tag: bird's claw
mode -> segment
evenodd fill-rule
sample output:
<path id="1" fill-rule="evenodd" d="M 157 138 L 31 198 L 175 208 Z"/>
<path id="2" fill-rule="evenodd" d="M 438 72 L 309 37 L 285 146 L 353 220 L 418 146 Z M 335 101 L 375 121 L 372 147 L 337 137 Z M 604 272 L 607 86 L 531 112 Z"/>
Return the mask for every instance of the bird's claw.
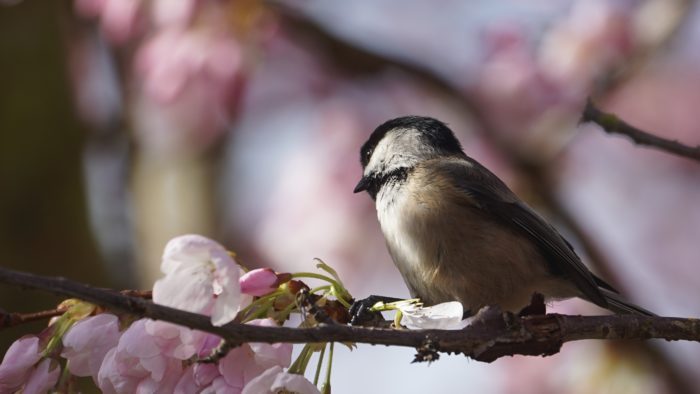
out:
<path id="1" fill-rule="evenodd" d="M 401 300 L 396 298 L 374 295 L 372 295 L 364 299 L 356 300 L 351 306 L 349 310 L 350 318 L 350 325 L 371 326 L 377 326 L 384 322 L 384 319 L 380 313 L 371 310 L 372 307 L 379 302 L 395 302 Z"/>

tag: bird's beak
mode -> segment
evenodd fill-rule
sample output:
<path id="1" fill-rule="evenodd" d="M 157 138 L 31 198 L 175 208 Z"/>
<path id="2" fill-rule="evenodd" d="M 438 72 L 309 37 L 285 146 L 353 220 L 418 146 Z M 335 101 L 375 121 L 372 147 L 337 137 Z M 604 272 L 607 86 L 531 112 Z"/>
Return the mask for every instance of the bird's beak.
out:
<path id="1" fill-rule="evenodd" d="M 352 193 L 356 193 L 367 190 L 368 187 L 371 181 L 371 177 L 363 176 L 355 187 Z"/>

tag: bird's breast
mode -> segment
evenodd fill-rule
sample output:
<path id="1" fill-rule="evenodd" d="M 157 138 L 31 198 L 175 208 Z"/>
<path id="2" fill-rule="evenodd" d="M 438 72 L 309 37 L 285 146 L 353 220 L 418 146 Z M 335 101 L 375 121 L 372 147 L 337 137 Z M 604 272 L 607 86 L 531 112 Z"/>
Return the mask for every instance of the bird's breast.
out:
<path id="1" fill-rule="evenodd" d="M 395 264 L 401 273 L 413 296 L 417 296 L 427 301 L 435 283 L 439 278 L 441 270 L 441 260 L 446 256 L 443 232 L 441 222 L 442 211 L 439 206 L 423 201 L 410 184 L 395 184 L 385 186 L 377 196 L 376 204 L 379 222 L 390 253 Z"/>
<path id="2" fill-rule="evenodd" d="M 420 298 L 427 304 L 458 300 L 468 309 L 475 311 L 486 305 L 498 305 L 507 310 L 525 306 L 534 290 L 548 293 L 547 289 L 553 286 L 542 257 L 534 245 L 521 235 L 490 217 L 451 186 L 434 178 L 420 183 L 414 181 L 385 185 L 377 195 L 376 204 L 380 224 L 390 253 L 412 295 Z"/>

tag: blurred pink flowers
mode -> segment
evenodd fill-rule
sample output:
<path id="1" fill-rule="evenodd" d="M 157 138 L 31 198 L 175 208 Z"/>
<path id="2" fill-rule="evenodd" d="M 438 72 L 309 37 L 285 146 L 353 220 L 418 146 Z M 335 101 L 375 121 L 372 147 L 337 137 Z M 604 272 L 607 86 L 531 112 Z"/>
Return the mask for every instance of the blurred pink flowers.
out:
<path id="1" fill-rule="evenodd" d="M 218 29 L 208 26 L 203 28 L 192 28 L 188 29 L 168 28 L 159 30 L 138 49 L 134 60 L 139 105 L 136 109 L 137 135 L 145 147 L 159 151 L 165 151 L 208 146 L 226 131 L 226 127 L 230 122 L 243 86 L 242 61 L 242 49 L 233 35 L 225 29 Z"/>
<path id="2" fill-rule="evenodd" d="M 226 32 L 200 28 L 187 30 L 175 29 L 165 29 L 158 32 L 140 48 L 136 58 L 136 69 L 144 80 L 146 92 L 159 103 L 170 104 L 192 89 L 207 91 L 211 96 L 212 101 L 221 101 L 225 104 L 226 93 L 234 82 L 241 65 L 241 51 L 238 44 Z"/>
<path id="3" fill-rule="evenodd" d="M 185 25 L 189 23 L 195 11 L 198 1 L 199 0 L 181 0 L 177 1 L 167 0 L 155 0 L 153 3 L 153 18 L 156 25 L 163 26 L 170 26 Z"/>
<path id="4" fill-rule="evenodd" d="M 77 13 L 89 18 L 99 18 L 101 26 L 109 39 L 116 44 L 123 44 L 128 40 L 132 38 L 138 33 L 138 29 L 143 21 L 143 0 L 75 0 L 75 8 Z"/>
<path id="5" fill-rule="evenodd" d="M 133 108 L 136 135 L 147 148 L 158 151 L 185 150 L 206 147 L 226 131 L 237 105 L 243 85 L 242 48 L 230 26 L 231 22 L 226 2 L 203 2 L 196 0 L 155 0 L 151 2 L 140 0 L 75 0 L 76 13 L 85 17 L 99 20 L 101 28 L 110 42 L 122 46 L 130 44 L 129 61 L 133 61 L 133 69 L 128 80 L 133 81 L 133 101 L 137 103 Z M 79 83 L 88 83 L 76 78 Z"/>
<path id="6" fill-rule="evenodd" d="M 558 21 L 545 36 L 539 49 L 538 62 L 544 74 L 558 85 L 561 90 L 570 89 L 575 94 L 585 94 L 591 83 L 601 76 L 603 72 L 624 59 L 632 52 L 634 44 L 631 14 L 623 6 L 600 0 L 575 1 L 568 16 Z"/>
<path id="7" fill-rule="evenodd" d="M 512 23 L 493 26 L 485 36 L 485 60 L 476 84 L 476 90 L 484 110 L 489 113 L 498 132 L 506 134 L 509 141 L 521 151 L 540 149 L 548 143 L 557 149 L 558 143 L 552 143 L 552 131 L 570 126 L 594 84 L 600 81 L 633 52 L 636 43 L 632 34 L 632 15 L 628 6 L 600 0 L 573 1 L 569 14 L 559 20 L 543 33 L 540 41 L 533 43 L 531 32 L 523 26 L 514 27 Z M 551 132 L 545 136 L 537 135 L 540 131 Z"/>

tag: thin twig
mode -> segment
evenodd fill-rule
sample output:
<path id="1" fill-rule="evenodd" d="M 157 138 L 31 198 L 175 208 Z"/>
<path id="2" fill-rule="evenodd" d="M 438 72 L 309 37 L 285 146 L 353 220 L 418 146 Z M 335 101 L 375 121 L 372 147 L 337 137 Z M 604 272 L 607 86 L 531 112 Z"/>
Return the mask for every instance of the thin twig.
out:
<path id="1" fill-rule="evenodd" d="M 630 125 L 613 114 L 604 112 L 595 106 L 592 100 L 588 100 L 582 115 L 581 122 L 592 122 L 598 125 L 607 133 L 624 135 L 630 138 L 637 144 L 652 147 L 673 154 L 698 161 L 700 161 L 700 146 L 691 147 L 674 140 L 665 139 Z"/>
<path id="2" fill-rule="evenodd" d="M 0 310 L 0 329 L 8 328 L 36 321 L 44 320 L 61 315 L 66 312 L 68 308 L 60 306 L 56 308 L 42 311 L 29 313 L 25 313 L 7 312 Z M 152 299 L 152 290 L 123 290 L 119 292 L 124 295 L 129 296 L 146 299 Z"/>
<path id="3" fill-rule="evenodd" d="M 600 316 L 568 316 L 554 314 L 521 318 L 510 315 L 501 315 L 474 324 L 463 330 L 398 330 L 358 327 L 335 324 L 326 324 L 311 328 L 267 327 L 230 323 L 221 327 L 213 326 L 208 317 L 159 305 L 144 299 L 125 295 L 118 292 L 96 288 L 62 278 L 47 277 L 0 268 L 0 282 L 22 287 L 42 290 L 63 296 L 82 299 L 112 310 L 173 323 L 215 334 L 233 344 L 252 342 L 278 343 L 355 342 L 420 348 L 428 341 L 437 351 L 463 353 L 477 360 L 489 362 L 506 355 L 551 355 L 557 353 L 564 342 L 587 339 L 614 339 L 637 340 L 656 338 L 671 340 L 686 340 L 700 342 L 700 319 L 622 315 Z"/>
<path id="4" fill-rule="evenodd" d="M 12 313 L 0 312 L 0 329 L 8 328 L 27 323 L 42 320 L 49 319 L 53 317 L 62 315 L 66 310 L 66 308 L 57 308 L 53 309 L 30 313 Z"/>

